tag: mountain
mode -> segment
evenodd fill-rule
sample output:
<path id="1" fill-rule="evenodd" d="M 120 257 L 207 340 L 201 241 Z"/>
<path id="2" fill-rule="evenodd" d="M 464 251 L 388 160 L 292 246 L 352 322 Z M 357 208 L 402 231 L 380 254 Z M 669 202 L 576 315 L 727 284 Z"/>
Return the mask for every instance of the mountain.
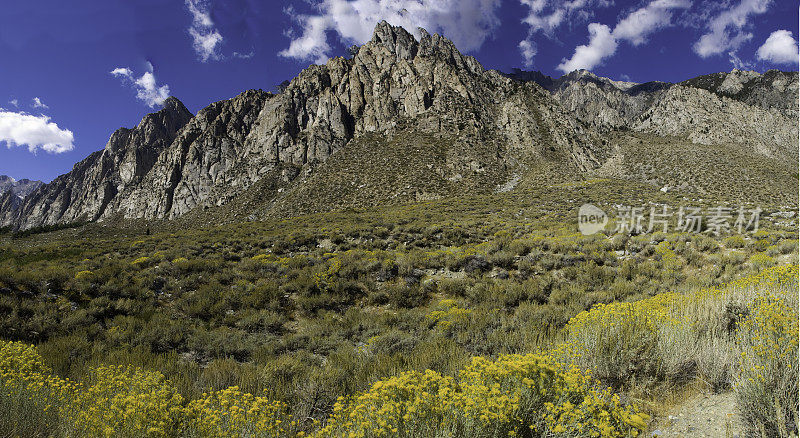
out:
<path id="1" fill-rule="evenodd" d="M 756 153 L 774 158 L 797 160 L 798 114 L 797 110 L 798 72 L 781 72 L 773 69 L 763 74 L 735 69 L 729 73 L 720 73 L 698 77 L 676 84 L 661 82 L 636 83 L 615 81 L 597 76 L 585 70 L 579 70 L 555 79 L 537 72 L 516 71 L 506 76 L 519 80 L 535 82 L 547 90 L 568 110 L 599 131 L 626 130 L 685 138 L 702 145 L 737 143 L 750 148 Z"/>
<path id="2" fill-rule="evenodd" d="M 4 175 L 0 175 L 0 194 L 10 192 L 19 198 L 23 198 L 25 197 L 37 188 L 43 184 L 41 181 L 34 181 L 27 179 L 16 180 L 10 176 Z"/>
<path id="3" fill-rule="evenodd" d="M 192 118 L 192 114 L 176 98 L 170 98 L 165 101 L 163 109 L 147 116 L 133 129 L 121 128 L 113 133 L 104 149 L 93 153 L 74 166 L 73 170 L 34 190 L 19 203 L 15 204 L 11 193 L 7 192 L 0 197 L 0 223 L 22 229 L 53 224 L 100 220 L 110 213 L 109 206 L 120 199 L 119 195 L 132 187 L 141 185 L 145 176 L 150 172 L 156 160 L 165 149 L 171 145 L 177 134 Z"/>
<path id="4" fill-rule="evenodd" d="M 135 128 L 116 130 L 105 149 L 92 154 L 69 171 L 20 200 L 6 193 L 0 197 L 0 225 L 21 229 L 68 222 L 183 218 L 201 223 L 294 215 L 344 208 L 454 197 L 467 193 L 486 194 L 595 176 L 626 178 L 704 193 L 703 180 L 679 168 L 687 164 L 668 159 L 673 150 L 688 154 L 689 170 L 701 165 L 757 180 L 768 178 L 772 185 L 738 184 L 731 193 L 727 187 L 711 188 L 711 193 L 741 198 L 753 195 L 786 203 L 797 197 L 797 124 L 788 101 L 797 97 L 797 73 L 733 74 L 683 84 L 618 82 L 580 70 L 556 79 L 534 72 L 503 73 L 484 69 L 476 59 L 461 54 L 449 39 L 424 32 L 418 41 L 404 29 L 381 22 L 369 42 L 351 51 L 352 58 L 333 58 L 325 65 L 306 68 L 277 94 L 253 90 L 208 106 L 193 116 L 175 97 L 167 100 L 162 110 L 146 116 Z M 653 172 L 637 157 L 648 155 L 668 167 Z M 735 74 L 742 89 L 723 84 Z M 719 153 L 731 159 L 722 166 Z"/>

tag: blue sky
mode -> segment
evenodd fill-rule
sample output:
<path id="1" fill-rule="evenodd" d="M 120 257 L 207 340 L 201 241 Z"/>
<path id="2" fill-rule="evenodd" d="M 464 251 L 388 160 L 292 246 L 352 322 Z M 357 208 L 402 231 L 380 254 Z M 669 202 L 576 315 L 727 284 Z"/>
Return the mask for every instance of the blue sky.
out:
<path id="1" fill-rule="evenodd" d="M 346 47 L 366 41 L 380 18 L 414 31 L 418 25 L 451 38 L 461 50 L 474 56 L 486 67 L 505 71 L 520 68 L 558 76 L 575 68 L 588 68 L 602 76 L 639 82 L 652 80 L 675 81 L 732 68 L 797 70 L 798 3 L 785 0 L 655 0 L 633 1 L 611 0 L 299 0 L 282 2 L 258 0 L 33 0 L 4 2 L 0 16 L 0 174 L 49 181 L 92 152 L 102 149 L 114 129 L 134 126 L 147 113 L 157 110 L 165 97 L 176 96 L 194 113 L 214 101 L 229 98 L 247 89 L 258 88 L 269 91 L 310 64 L 346 54 Z"/>

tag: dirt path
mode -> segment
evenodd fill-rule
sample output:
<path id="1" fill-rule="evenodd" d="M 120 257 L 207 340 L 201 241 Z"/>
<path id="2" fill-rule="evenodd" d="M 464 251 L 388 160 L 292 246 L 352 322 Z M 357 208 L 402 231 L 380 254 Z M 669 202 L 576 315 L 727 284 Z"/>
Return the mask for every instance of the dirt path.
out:
<path id="1" fill-rule="evenodd" d="M 677 407 L 665 418 L 659 421 L 655 427 L 651 427 L 651 431 L 647 436 L 662 438 L 685 437 L 704 437 L 737 438 L 741 436 L 741 429 L 735 411 L 735 398 L 733 392 L 718 394 L 699 394 L 691 398 L 681 405 Z"/>

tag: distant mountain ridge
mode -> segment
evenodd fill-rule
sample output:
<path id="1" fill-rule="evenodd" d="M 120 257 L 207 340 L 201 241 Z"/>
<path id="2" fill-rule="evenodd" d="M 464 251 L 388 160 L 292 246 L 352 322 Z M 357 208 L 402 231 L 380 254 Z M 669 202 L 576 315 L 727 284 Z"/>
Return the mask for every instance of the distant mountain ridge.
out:
<path id="1" fill-rule="evenodd" d="M 789 185 L 798 152 L 796 109 L 785 102 L 797 101 L 797 73 L 769 72 L 763 75 L 734 71 L 673 84 L 653 82 L 643 84 L 615 81 L 578 70 L 555 80 L 537 72 L 502 73 L 484 69 L 476 59 L 461 54 L 447 38 L 423 32 L 419 41 L 404 29 L 381 22 L 368 43 L 352 51 L 352 59 L 332 58 L 325 66 L 314 65 L 302 71 L 278 95 L 254 89 L 191 114 L 176 98 L 168 98 L 162 110 L 144 117 L 137 127 L 116 130 L 104 150 L 93 153 L 70 171 L 20 199 L 7 192 L 0 196 L 0 225 L 20 229 L 70 222 L 192 217 L 199 221 L 256 219 L 269 216 L 286 216 L 356 206 L 367 206 L 509 190 L 531 184 L 546 184 L 598 174 L 621 175 L 639 164 L 630 160 L 629 145 L 651 135 L 665 154 L 672 145 L 691 152 L 708 147 L 728 147 L 740 162 L 759 161 L 753 179 L 774 164 L 780 170 L 777 188 Z M 635 172 L 636 177 L 658 185 L 665 182 L 650 173 Z M 787 188 L 777 198 L 796 197 L 796 190 Z M 691 187 L 693 182 L 677 181 L 670 186 Z M 703 160 L 714 160 L 714 154 L 703 154 Z M 683 179 L 680 172 L 664 173 Z"/>
<path id="2" fill-rule="evenodd" d="M 44 184 L 42 181 L 34 181 L 27 179 L 16 180 L 10 176 L 4 175 L 0 175 L 0 196 L 6 208 L 17 209 L 24 198 Z"/>
<path id="3" fill-rule="evenodd" d="M 18 180 L 6 175 L 0 175 L 0 194 L 10 192 L 20 198 L 24 198 L 33 191 L 44 183 L 40 181 L 25 179 Z"/>
<path id="4" fill-rule="evenodd" d="M 578 70 L 555 79 L 538 72 L 517 71 L 506 75 L 516 80 L 535 82 L 546 89 L 563 105 L 580 119 L 602 132 L 621 129 L 687 138 L 698 144 L 740 143 L 751 146 L 757 153 L 780 159 L 796 159 L 798 131 L 797 118 L 798 73 L 771 70 L 763 74 L 735 69 L 728 73 L 719 73 L 702 76 L 675 84 L 655 81 L 640 84 L 613 80 L 597 76 L 585 70 Z"/>

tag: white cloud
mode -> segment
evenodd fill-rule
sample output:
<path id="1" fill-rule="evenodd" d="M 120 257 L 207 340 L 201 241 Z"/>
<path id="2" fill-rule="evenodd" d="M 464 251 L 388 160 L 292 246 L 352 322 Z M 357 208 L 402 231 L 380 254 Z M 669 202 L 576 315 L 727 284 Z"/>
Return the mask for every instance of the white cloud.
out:
<path id="1" fill-rule="evenodd" d="M 564 59 L 556 68 L 566 73 L 579 69 L 592 69 L 604 60 L 615 53 L 620 41 L 626 41 L 636 46 L 642 45 L 646 42 L 649 35 L 672 24 L 673 9 L 688 9 L 692 3 L 688 0 L 654 0 L 644 7 L 632 12 L 620 20 L 612 31 L 608 26 L 598 23 L 589 24 L 590 41 L 588 45 L 577 46 L 571 59 Z"/>
<path id="2" fill-rule="evenodd" d="M 531 34 L 541 32 L 552 37 L 554 31 L 562 24 L 572 24 L 578 21 L 585 20 L 592 16 L 594 9 L 608 7 L 614 4 L 613 0 L 519 0 L 521 4 L 528 7 L 528 15 L 521 21 L 530 27 L 529 32 Z M 571 19 L 566 22 L 565 19 Z"/>
<path id="3" fill-rule="evenodd" d="M 234 58 L 241 59 L 248 59 L 252 58 L 255 54 L 255 53 L 252 49 L 251 51 L 247 53 L 233 52 L 231 56 Z"/>
<path id="4" fill-rule="evenodd" d="M 534 42 L 529 39 L 520 41 L 518 45 L 520 51 L 524 58 L 526 67 L 532 67 L 533 65 L 534 58 L 537 53 L 537 48 Z"/>
<path id="5" fill-rule="evenodd" d="M 672 17 L 672 9 L 685 9 L 691 7 L 691 2 L 687 0 L 656 0 L 644 7 L 633 12 L 619 22 L 614 29 L 614 35 L 616 38 L 626 40 L 635 46 L 645 43 L 648 35 L 660 29 L 670 25 Z"/>
<path id="6" fill-rule="evenodd" d="M 192 23 L 188 31 L 193 40 L 193 48 L 202 62 L 207 62 L 209 59 L 214 60 L 219 60 L 223 58 L 219 51 L 219 47 L 223 41 L 223 38 L 216 28 L 210 14 L 208 6 L 205 0 L 185 0 L 186 5 L 193 18 Z"/>
<path id="7" fill-rule="evenodd" d="M 756 55 L 759 60 L 780 64 L 794 64 L 798 63 L 798 43 L 793 37 L 792 32 L 787 30 L 778 30 L 771 33 L 765 42 L 757 51 Z"/>
<path id="8" fill-rule="evenodd" d="M 170 96 L 169 86 L 165 84 L 159 87 L 153 72 L 153 65 L 147 62 L 148 70 L 139 77 L 135 77 L 133 71 L 126 67 L 118 67 L 111 71 L 110 74 L 121 79 L 125 82 L 132 84 L 137 91 L 137 98 L 142 101 L 148 106 L 152 108 L 158 105 L 162 105 L 166 99 Z"/>
<path id="9" fill-rule="evenodd" d="M 325 63 L 329 57 L 331 48 L 327 38 L 327 32 L 332 31 L 346 44 L 363 44 L 369 40 L 377 23 L 384 20 L 395 26 L 400 26 L 419 37 L 419 26 L 431 32 L 443 34 L 454 42 L 459 49 L 467 52 L 477 50 L 500 23 L 495 11 L 501 0 L 323 0 L 317 4 L 319 15 L 298 15 L 293 8 L 287 8 L 286 12 L 302 26 L 302 33 L 299 37 L 290 32 L 291 42 L 289 47 L 278 54 L 284 57 L 305 60 L 313 59 L 318 64 Z"/>
<path id="10" fill-rule="evenodd" d="M 50 122 L 50 118 L 44 115 L 36 116 L 19 112 L 13 112 L 0 109 L 0 142 L 5 142 L 9 148 L 13 146 L 27 146 L 28 150 L 34 153 L 40 149 L 52 153 L 60 153 L 71 151 L 74 147 L 73 143 L 74 137 L 71 131 L 64 129 L 60 129 L 56 123 Z"/>
<path id="11" fill-rule="evenodd" d="M 34 97 L 32 100 L 32 108 L 48 109 L 49 107 L 41 101 L 39 97 Z"/>
<path id="12" fill-rule="evenodd" d="M 752 34 L 744 30 L 749 23 L 750 16 L 762 14 L 766 12 L 770 5 L 772 0 L 741 0 L 738 5 L 722 11 L 708 23 L 708 31 L 694 44 L 693 49 L 700 57 L 705 58 L 723 53 L 733 54 L 745 42 L 752 38 Z"/>
<path id="13" fill-rule="evenodd" d="M 112 75 L 117 76 L 127 77 L 130 78 L 133 74 L 132 70 L 128 68 L 116 68 L 110 72 Z"/>
<path id="14" fill-rule="evenodd" d="M 18 99 L 13 99 L 9 101 L 9 105 L 10 104 L 15 107 L 17 107 L 19 106 L 19 102 Z"/>
<path id="15" fill-rule="evenodd" d="M 618 43 L 611 30 L 608 26 L 598 23 L 591 23 L 588 27 L 590 35 L 590 43 L 587 45 L 582 45 L 577 47 L 571 59 L 567 60 L 565 59 L 556 67 L 560 70 L 566 73 L 582 68 L 591 69 L 598 64 L 605 58 L 612 55 L 617 49 Z"/>
<path id="16" fill-rule="evenodd" d="M 536 45 L 534 41 L 535 36 L 540 33 L 549 38 L 555 38 L 556 30 L 564 24 L 572 25 L 586 21 L 593 15 L 593 9 L 607 7 L 613 5 L 613 0 L 519 0 L 522 5 L 527 6 L 528 14 L 522 19 L 523 23 L 528 25 L 528 35 L 525 40 L 521 41 L 518 46 L 520 52 L 525 60 L 525 64 L 529 67 L 533 65 L 533 57 L 536 53 L 535 49 Z"/>
<path id="17" fill-rule="evenodd" d="M 729 60 L 731 64 L 735 68 L 741 70 L 752 70 L 754 67 L 754 63 L 742 59 L 737 56 L 735 52 L 729 52 Z"/>

